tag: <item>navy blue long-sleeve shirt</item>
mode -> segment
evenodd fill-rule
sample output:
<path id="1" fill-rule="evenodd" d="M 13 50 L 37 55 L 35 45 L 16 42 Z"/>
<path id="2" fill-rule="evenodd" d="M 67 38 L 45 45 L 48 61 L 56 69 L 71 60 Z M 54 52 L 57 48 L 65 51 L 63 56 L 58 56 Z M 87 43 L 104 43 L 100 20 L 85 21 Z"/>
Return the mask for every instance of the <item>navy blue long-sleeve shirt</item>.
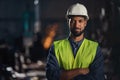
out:
<path id="1" fill-rule="evenodd" d="M 90 70 L 89 74 L 85 75 L 81 75 L 74 77 L 74 80 L 104 80 L 104 72 L 103 70 L 104 66 L 103 68 L 104 63 L 103 59 L 103 55 L 99 46 L 98 47 L 96 53 L 96 54 L 95 58 L 93 62 L 90 66 L 89 68 Z M 49 53 L 47 59 L 46 72 L 46 76 L 48 80 L 59 80 L 60 78 L 61 70 L 63 69 L 60 69 L 57 59 L 55 55 L 54 49 L 54 45 L 52 45 L 49 51 Z M 69 40 L 72 47 L 72 49 L 74 57 L 75 57 L 78 49 L 80 47 L 83 40 L 82 40 L 78 42 L 77 43 L 73 41 L 73 40 L 69 38 L 68 40 Z"/>

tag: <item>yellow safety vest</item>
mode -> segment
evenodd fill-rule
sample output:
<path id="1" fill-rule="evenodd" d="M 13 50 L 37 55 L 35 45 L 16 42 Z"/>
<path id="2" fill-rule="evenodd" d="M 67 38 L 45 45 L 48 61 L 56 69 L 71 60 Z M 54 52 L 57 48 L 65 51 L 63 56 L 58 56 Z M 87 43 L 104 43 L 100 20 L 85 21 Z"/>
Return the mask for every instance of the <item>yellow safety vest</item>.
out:
<path id="1" fill-rule="evenodd" d="M 66 70 L 69 70 L 77 68 L 88 68 L 89 66 L 93 61 L 95 57 L 98 44 L 97 42 L 94 42 L 85 38 L 82 43 L 77 52 L 76 56 L 74 58 L 72 48 L 68 39 L 61 40 L 57 41 L 54 42 L 55 55 L 58 61 L 60 67 Z"/>

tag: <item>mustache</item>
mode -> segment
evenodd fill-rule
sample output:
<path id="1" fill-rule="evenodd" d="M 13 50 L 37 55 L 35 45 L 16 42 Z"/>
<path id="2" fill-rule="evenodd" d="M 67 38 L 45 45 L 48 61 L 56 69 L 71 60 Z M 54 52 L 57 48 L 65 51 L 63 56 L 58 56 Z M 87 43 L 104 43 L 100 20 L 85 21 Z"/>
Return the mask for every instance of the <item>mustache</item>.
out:
<path id="1" fill-rule="evenodd" d="M 82 28 L 74 27 L 72 28 L 75 29 L 80 29 Z"/>
<path id="2" fill-rule="evenodd" d="M 80 30 L 82 29 L 80 28 L 75 28 L 74 26 L 73 30 L 79 29 Z"/>

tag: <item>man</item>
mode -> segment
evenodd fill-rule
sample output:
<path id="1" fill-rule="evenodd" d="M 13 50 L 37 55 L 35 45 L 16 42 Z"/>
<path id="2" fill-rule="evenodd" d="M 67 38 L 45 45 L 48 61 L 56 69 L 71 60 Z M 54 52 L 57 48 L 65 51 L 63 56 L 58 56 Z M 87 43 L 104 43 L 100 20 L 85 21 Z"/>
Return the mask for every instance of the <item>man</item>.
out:
<path id="1" fill-rule="evenodd" d="M 70 30 L 70 36 L 66 39 L 61 40 L 57 41 L 54 42 L 53 45 L 50 50 L 49 53 L 47 60 L 46 73 L 47 79 L 50 80 L 104 80 L 104 76 L 103 65 L 104 64 L 103 60 L 103 56 L 97 42 L 92 41 L 85 38 L 84 36 L 84 32 L 87 22 L 89 18 L 86 7 L 83 5 L 78 3 L 73 5 L 68 9 L 66 17 L 67 16 L 68 23 Z"/>

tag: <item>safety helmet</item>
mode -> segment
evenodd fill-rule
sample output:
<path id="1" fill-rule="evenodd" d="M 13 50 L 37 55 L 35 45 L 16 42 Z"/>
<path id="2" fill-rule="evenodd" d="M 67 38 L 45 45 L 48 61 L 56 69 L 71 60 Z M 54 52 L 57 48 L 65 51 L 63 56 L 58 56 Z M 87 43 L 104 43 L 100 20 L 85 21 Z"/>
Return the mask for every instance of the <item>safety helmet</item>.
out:
<path id="1" fill-rule="evenodd" d="M 69 18 L 69 16 L 80 15 L 81 16 L 85 16 L 88 20 L 89 18 L 87 10 L 85 6 L 79 3 L 75 3 L 77 4 L 74 4 L 71 6 L 70 7 L 67 11 L 66 17 Z"/>

